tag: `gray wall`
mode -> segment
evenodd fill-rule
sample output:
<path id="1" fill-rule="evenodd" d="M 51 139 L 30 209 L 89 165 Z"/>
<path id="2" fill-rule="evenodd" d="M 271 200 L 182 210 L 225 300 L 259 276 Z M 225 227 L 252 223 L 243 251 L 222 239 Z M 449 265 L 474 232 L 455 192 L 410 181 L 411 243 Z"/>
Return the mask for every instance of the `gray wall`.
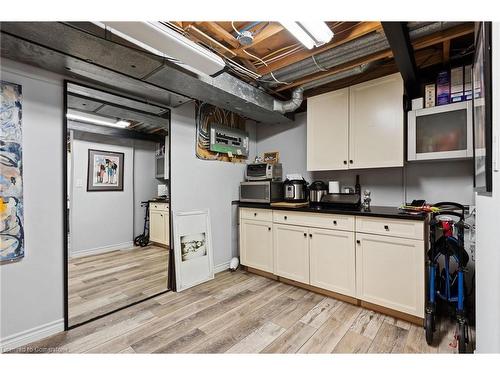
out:
<path id="1" fill-rule="evenodd" d="M 133 176 L 134 166 L 134 148 L 127 145 L 118 145 L 119 139 L 110 144 L 108 139 L 99 139 L 99 135 L 76 133 L 72 145 L 72 166 L 73 174 L 71 202 L 70 243 L 70 254 L 75 255 L 81 252 L 96 251 L 122 246 L 130 246 L 133 239 L 134 197 L 134 180 Z M 123 191 L 87 191 L 88 149 L 93 149 L 124 153 Z"/>
<path id="2" fill-rule="evenodd" d="M 80 132 L 76 131 L 73 138 L 72 169 L 73 173 L 71 201 L 71 253 L 110 249 L 131 246 L 133 238 L 143 232 L 144 210 L 139 203 L 153 198 L 157 195 L 157 186 L 160 182 L 155 177 L 155 143 L 151 142 L 124 138 L 118 139 L 107 136 Z M 87 192 L 86 187 L 88 155 L 88 149 L 97 149 L 124 153 L 124 190 L 113 192 Z M 79 188 L 77 184 L 78 180 L 84 183 Z"/>
<path id="3" fill-rule="evenodd" d="M 399 206 L 403 201 L 421 198 L 431 202 L 450 200 L 472 205 L 474 204 L 473 183 L 473 164 L 471 160 L 461 161 L 431 162 L 419 162 L 407 163 L 404 168 L 387 168 L 346 171 L 334 171 L 308 172 L 306 164 L 306 113 L 296 115 L 296 120 L 291 124 L 257 124 L 257 152 L 261 154 L 267 151 L 279 151 L 284 173 L 301 173 L 309 183 L 317 179 L 326 181 L 333 180 L 339 180 L 341 185 L 354 186 L 356 173 L 360 175 L 360 181 L 363 189 L 370 189 L 372 193 L 372 205 L 382 205 Z"/>
<path id="4" fill-rule="evenodd" d="M 476 350 L 481 353 L 500 353 L 500 295 L 499 291 L 500 285 L 500 248 L 498 238 L 500 215 L 500 174 L 497 170 L 493 175 L 493 193 L 490 197 L 486 196 L 477 196 L 476 201 L 477 216 L 476 249 L 476 268 L 477 272 L 476 283 Z M 500 64 L 500 24 L 496 21 L 493 25 L 493 44 L 492 48 L 493 60 L 493 135 L 497 140 L 500 136 L 500 72 L 498 68 Z M 498 157 L 499 151 L 497 142 L 497 149 L 493 151 Z"/>
<path id="5" fill-rule="evenodd" d="M 0 303 L 0 337 L 2 342 L 20 339 L 42 331 L 49 334 L 63 329 L 63 202 L 62 159 L 63 95 L 63 83 L 61 77 L 41 70 L 2 59 L 1 79 L 22 85 L 23 97 L 23 166 L 26 254 L 25 258 L 15 263 L 0 265 L 1 292 Z"/>
<path id="6" fill-rule="evenodd" d="M 214 263 L 215 267 L 225 265 L 231 258 L 234 251 L 234 241 L 235 221 L 231 201 L 239 198 L 238 187 L 244 176 L 244 165 L 226 162 L 200 160 L 195 157 L 195 112 L 194 103 L 188 103 L 172 110 L 171 125 L 171 153 L 172 157 L 171 166 L 172 170 L 171 193 L 172 207 L 174 211 L 184 211 L 209 208 L 211 217 Z M 255 137 L 253 129 L 253 123 L 249 123 L 247 128 L 251 131 L 250 154 L 250 161 L 255 157 Z"/>

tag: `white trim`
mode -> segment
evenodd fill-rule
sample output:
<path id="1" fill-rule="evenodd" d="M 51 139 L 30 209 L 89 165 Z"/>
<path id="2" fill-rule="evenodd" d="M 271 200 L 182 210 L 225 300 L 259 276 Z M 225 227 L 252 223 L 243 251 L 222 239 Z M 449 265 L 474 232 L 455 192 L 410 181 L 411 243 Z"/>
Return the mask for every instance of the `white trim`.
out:
<path id="1" fill-rule="evenodd" d="M 64 331 L 64 319 L 60 319 L 55 321 L 40 325 L 36 327 L 11 335 L 1 339 L 0 344 L 0 353 L 2 353 L 19 347 L 45 338 L 60 332 Z"/>
<path id="2" fill-rule="evenodd" d="M 214 273 L 217 273 L 225 271 L 229 269 L 230 265 L 230 261 L 226 261 L 228 262 L 225 262 L 215 266 L 214 269 Z"/>
<path id="3" fill-rule="evenodd" d="M 120 250 L 126 251 L 127 250 L 131 250 L 134 246 L 133 241 L 123 243 L 94 248 L 75 251 L 70 251 L 70 258 L 76 258 L 90 255 L 94 255 L 113 251 Z"/>

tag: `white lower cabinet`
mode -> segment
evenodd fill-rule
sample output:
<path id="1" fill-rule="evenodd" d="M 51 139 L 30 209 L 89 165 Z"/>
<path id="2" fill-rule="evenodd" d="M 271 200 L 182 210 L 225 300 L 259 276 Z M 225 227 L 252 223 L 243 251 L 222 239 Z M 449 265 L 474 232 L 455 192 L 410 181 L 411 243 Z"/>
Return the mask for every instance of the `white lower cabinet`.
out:
<path id="1" fill-rule="evenodd" d="M 279 276 L 303 283 L 309 283 L 309 236 L 308 228 L 290 225 L 273 224 L 274 240 L 274 273 Z"/>
<path id="2" fill-rule="evenodd" d="M 425 294 L 424 284 L 425 270 L 424 264 L 425 260 L 425 250 L 424 241 L 378 235 L 356 233 L 356 297 L 362 300 L 416 316 L 423 318 Z"/>
<path id="3" fill-rule="evenodd" d="M 312 228 L 309 230 L 310 238 L 309 246 L 310 256 L 310 284 L 317 287 L 336 292 L 349 296 L 355 297 L 356 291 L 356 269 L 355 246 L 354 233 L 344 231 L 316 229 Z"/>
<path id="4" fill-rule="evenodd" d="M 150 240 L 155 243 L 164 245 L 168 246 L 170 241 L 169 234 L 169 205 L 161 203 L 150 203 L 150 209 L 149 213 L 150 217 L 150 228 L 149 232 Z"/>
<path id="5" fill-rule="evenodd" d="M 264 271 L 269 272 L 273 272 L 273 241 L 272 224 L 271 222 L 261 221 L 242 219 L 240 223 L 240 248 L 241 264 Z"/>

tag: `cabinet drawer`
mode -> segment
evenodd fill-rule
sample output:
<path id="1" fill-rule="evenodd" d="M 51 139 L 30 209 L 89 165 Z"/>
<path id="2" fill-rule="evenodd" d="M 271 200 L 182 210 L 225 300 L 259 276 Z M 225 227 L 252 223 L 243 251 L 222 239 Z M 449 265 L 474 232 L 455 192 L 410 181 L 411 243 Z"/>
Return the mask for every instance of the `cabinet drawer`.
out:
<path id="1" fill-rule="evenodd" d="M 280 211 L 273 211 L 273 222 L 283 224 L 287 224 L 311 227 L 342 230 L 350 231 L 354 231 L 355 224 L 354 223 L 354 217 L 355 216 L 312 213 L 304 212 Z"/>
<path id="2" fill-rule="evenodd" d="M 356 232 L 364 233 L 377 234 L 396 237 L 408 238 L 420 240 L 424 240 L 424 221 L 419 221 L 400 219 L 374 218 L 373 217 L 356 217 Z"/>
<path id="3" fill-rule="evenodd" d="M 168 211 L 169 209 L 169 203 L 155 203 L 151 202 L 149 208 L 151 209 L 149 210 L 164 211 Z"/>
<path id="4" fill-rule="evenodd" d="M 242 208 L 240 208 L 240 219 L 246 219 L 262 221 L 267 221 L 271 222 L 272 220 L 272 210 L 264 209 Z"/>

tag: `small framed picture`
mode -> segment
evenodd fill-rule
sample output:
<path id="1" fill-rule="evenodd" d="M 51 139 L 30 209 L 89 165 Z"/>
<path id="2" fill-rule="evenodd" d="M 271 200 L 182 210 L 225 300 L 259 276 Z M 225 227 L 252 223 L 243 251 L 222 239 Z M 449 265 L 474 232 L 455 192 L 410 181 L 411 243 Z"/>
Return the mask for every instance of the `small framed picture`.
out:
<path id="1" fill-rule="evenodd" d="M 89 149 L 88 154 L 87 191 L 123 191 L 124 153 Z"/>
<path id="2" fill-rule="evenodd" d="M 279 162 L 279 152 L 277 151 L 273 152 L 265 152 L 263 155 L 263 160 L 264 162 L 274 164 Z"/>
<path id="3" fill-rule="evenodd" d="M 199 284 L 214 278 L 214 272 L 211 235 L 210 216 L 208 210 L 197 210 L 199 211 L 181 212 L 174 212 L 173 220 L 174 222 L 174 248 L 175 268 L 177 291 L 183 290 Z"/>

